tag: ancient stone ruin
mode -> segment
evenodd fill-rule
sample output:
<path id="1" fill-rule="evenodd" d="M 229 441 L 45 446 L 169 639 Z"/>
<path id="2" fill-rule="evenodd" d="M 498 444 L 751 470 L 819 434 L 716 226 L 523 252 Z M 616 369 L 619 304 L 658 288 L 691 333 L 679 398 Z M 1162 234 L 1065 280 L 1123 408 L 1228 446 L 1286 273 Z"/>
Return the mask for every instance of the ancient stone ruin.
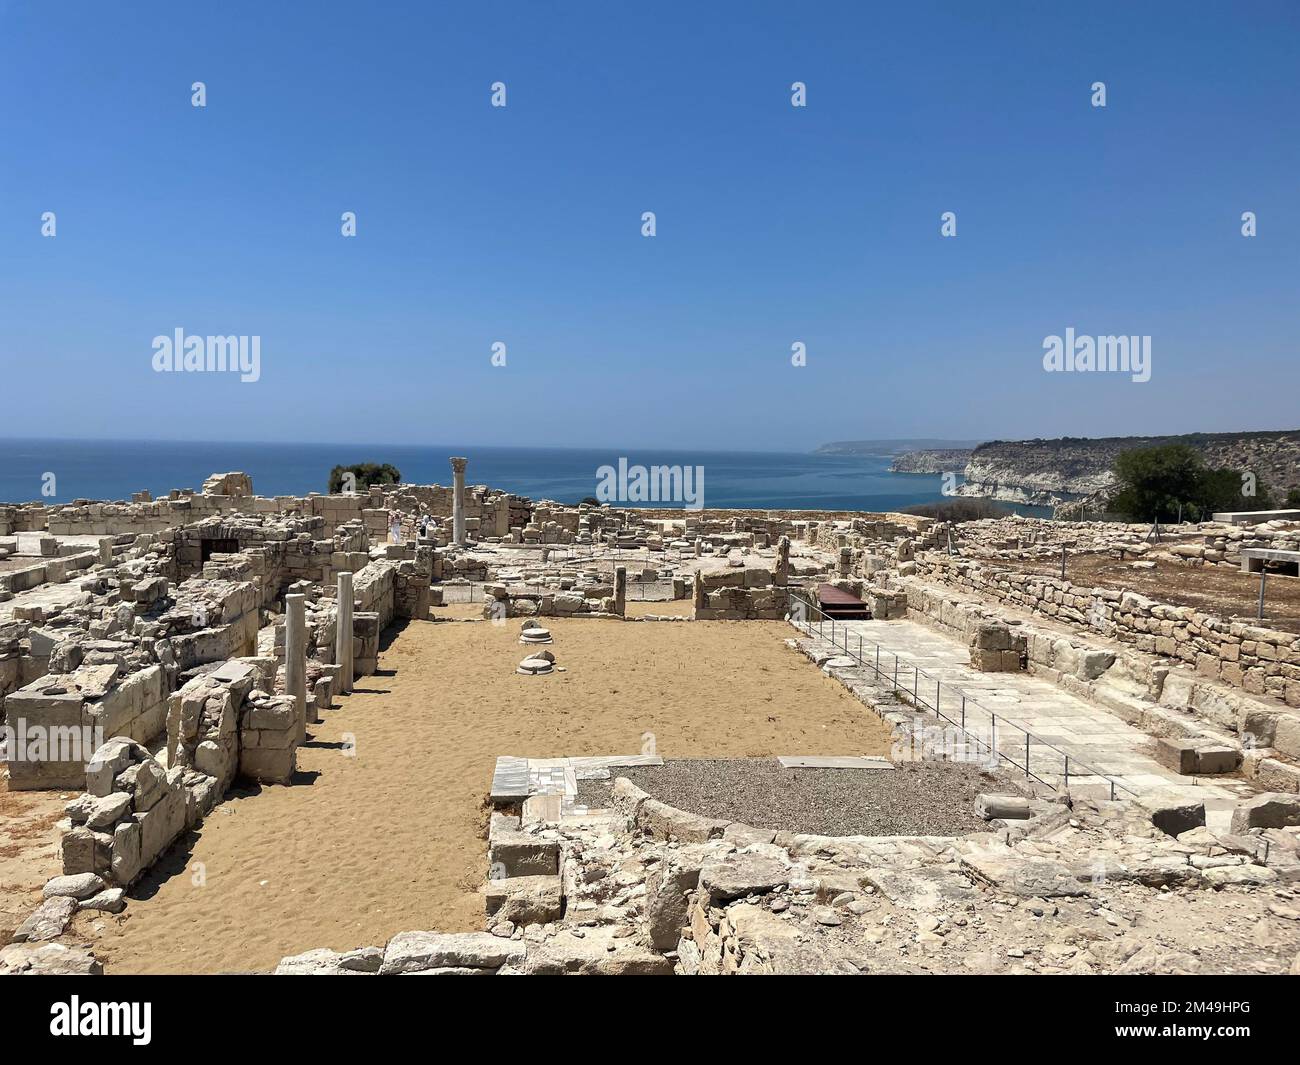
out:
<path id="1" fill-rule="evenodd" d="M 632 657 L 649 626 L 672 621 L 780 636 L 774 648 L 888 730 L 889 758 L 844 748 L 828 731 L 824 750 L 724 759 L 729 771 L 838 773 L 894 796 L 913 776 L 888 772 L 947 773 L 971 789 L 943 831 L 830 834 L 780 823 L 774 807 L 713 814 L 657 795 L 672 780 L 704 807 L 743 801 L 744 789 L 688 787 L 700 751 L 676 751 L 669 765 L 631 722 L 625 752 L 575 754 L 582 722 L 567 723 L 545 756 L 514 754 L 505 736 L 495 766 L 485 764 L 481 923 L 449 933 L 407 929 L 342 952 L 306 942 L 276 968 L 279 973 L 403 973 L 1196 972 L 1218 962 L 1269 972 L 1295 970 L 1300 928 L 1300 633 L 1284 613 L 1273 624 L 1238 608 L 1212 612 L 1197 582 L 1273 574 L 1275 587 L 1300 552 L 1300 523 L 1291 515 L 1226 515 L 1153 534 L 1148 526 L 1006 518 L 949 524 L 903 514 L 628 509 L 537 501 L 466 481 L 469 460 L 452 458 L 452 485 L 386 485 L 355 494 L 258 497 L 245 473 L 223 473 L 167 498 L 0 506 L 0 696 L 8 790 L 65 795 L 57 836 L 60 863 L 0 954 L 0 972 L 99 972 L 104 964 L 77 934 L 78 913 L 103 921 L 141 905 L 139 887 L 178 843 L 238 793 L 257 804 L 268 790 L 301 786 L 300 755 L 329 714 L 351 714 L 359 680 L 408 668 L 390 649 L 409 625 L 477 625 L 482 634 L 516 618 L 500 668 L 521 718 L 593 670 L 575 625 L 615 632 Z M 1266 923 L 1268 943 L 1198 944 L 1190 923 L 1160 919 L 1170 897 L 1208 921 Z M 801 712 L 777 702 L 759 716 Z"/>

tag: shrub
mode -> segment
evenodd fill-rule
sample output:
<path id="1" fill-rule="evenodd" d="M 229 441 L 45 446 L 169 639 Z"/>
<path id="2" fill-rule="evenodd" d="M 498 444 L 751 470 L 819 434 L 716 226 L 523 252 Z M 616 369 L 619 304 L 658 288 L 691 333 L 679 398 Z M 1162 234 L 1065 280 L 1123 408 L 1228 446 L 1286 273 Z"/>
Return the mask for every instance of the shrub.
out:
<path id="1" fill-rule="evenodd" d="M 1136 522 L 1157 520 L 1171 523 L 1180 517 L 1192 521 L 1206 520 L 1214 511 L 1270 509 L 1272 499 L 1265 485 L 1237 470 L 1207 468 L 1201 453 L 1188 445 L 1170 444 L 1124 451 L 1116 458 L 1113 469 L 1119 482 L 1119 489 L 1110 502 L 1110 509 Z M 1247 484 L 1253 484 L 1254 495 L 1244 494 Z"/>
<path id="2" fill-rule="evenodd" d="M 330 472 L 328 490 L 330 494 L 337 494 L 343 491 L 343 475 L 350 473 L 355 476 L 355 491 L 362 491 L 373 485 L 398 484 L 401 480 L 400 472 L 390 464 L 359 463 L 346 466 L 336 465 Z"/>

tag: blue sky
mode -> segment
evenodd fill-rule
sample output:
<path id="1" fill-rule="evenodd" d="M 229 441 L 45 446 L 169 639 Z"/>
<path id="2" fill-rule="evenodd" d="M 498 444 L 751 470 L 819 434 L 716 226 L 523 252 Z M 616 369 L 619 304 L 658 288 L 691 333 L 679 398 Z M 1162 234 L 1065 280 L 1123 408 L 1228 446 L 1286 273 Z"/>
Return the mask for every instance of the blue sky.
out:
<path id="1" fill-rule="evenodd" d="M 1296 427 L 1300 390 L 1300 7 L 1294 4 L 614 4 L 604 3 L 119 5 L 0 1 L 0 436 L 363 441 L 806 449 L 830 439 L 899 437 L 1006 438 Z M 153 373 L 151 339 L 180 327 L 191 333 L 261 336 L 262 379 Z M 1152 379 L 1043 372 L 1042 338 L 1065 332 L 1152 335 Z M 807 82 L 808 107 L 790 107 L 791 82 Z M 357 212 L 358 237 L 340 236 L 341 212 Z M 957 212 L 958 236 L 940 237 L 941 212 Z M 1244 210 L 1257 212 L 1259 236 L 1239 235 Z M 506 82 L 508 107 L 490 107 L 492 82 Z M 207 83 L 208 107 L 190 106 L 193 81 Z M 658 236 L 641 237 L 641 212 L 656 212 Z M 1090 106 L 1090 85 L 1106 82 L 1107 108 Z M 42 212 L 57 213 L 57 237 L 40 236 Z M 808 366 L 790 366 L 793 342 L 807 344 Z M 489 364 L 494 341 L 507 344 L 507 366 Z"/>

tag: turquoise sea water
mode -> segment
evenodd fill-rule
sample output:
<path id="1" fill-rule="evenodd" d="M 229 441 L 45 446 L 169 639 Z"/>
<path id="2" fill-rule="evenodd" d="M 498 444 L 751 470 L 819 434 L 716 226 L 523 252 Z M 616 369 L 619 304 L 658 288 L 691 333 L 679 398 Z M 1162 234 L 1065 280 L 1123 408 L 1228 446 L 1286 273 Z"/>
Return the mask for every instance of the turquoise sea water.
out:
<path id="1" fill-rule="evenodd" d="M 69 502 L 74 499 L 123 499 L 144 488 L 159 496 L 174 488 L 198 489 L 210 473 L 237 470 L 249 473 L 259 496 L 327 491 L 328 472 L 336 463 L 389 462 L 401 471 L 403 482 L 451 484 L 449 455 L 468 456 L 467 480 L 531 497 L 573 503 L 596 494 L 599 468 L 626 458 L 629 464 L 703 467 L 703 502 L 706 507 L 889 510 L 941 499 L 939 475 L 891 474 L 887 456 L 840 456 L 782 453 L 651 450 L 622 453 L 615 450 L 482 447 L 455 445 L 387 445 L 46 440 L 0 439 L 0 502 Z M 55 496 L 42 495 L 47 473 L 54 474 Z"/>

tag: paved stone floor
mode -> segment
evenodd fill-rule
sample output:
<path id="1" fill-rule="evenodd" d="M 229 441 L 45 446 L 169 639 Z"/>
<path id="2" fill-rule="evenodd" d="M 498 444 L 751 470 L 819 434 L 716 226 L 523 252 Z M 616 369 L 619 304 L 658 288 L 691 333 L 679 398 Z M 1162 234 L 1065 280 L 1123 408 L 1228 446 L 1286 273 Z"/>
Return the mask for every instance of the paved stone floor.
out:
<path id="1" fill-rule="evenodd" d="M 12 616 L 14 607 L 41 607 L 48 614 L 55 610 L 61 610 L 73 603 L 83 595 L 78 584 L 82 574 L 74 574 L 73 578 L 64 583 L 46 584 L 15 594 L 13 598 L 0 604 L 0 621 L 9 620 Z"/>
<path id="2" fill-rule="evenodd" d="M 1026 760 L 1026 731 L 1029 735 L 1028 764 L 1034 774 L 1047 779 L 1063 777 L 1068 756 L 1072 790 L 1109 791 L 1108 778 L 1137 795 L 1174 792 L 1205 799 L 1212 816 L 1228 811 L 1237 791 L 1230 783 L 1180 776 L 1156 762 L 1151 754 L 1155 740 L 1103 709 L 1063 691 L 1044 678 L 1028 673 L 983 673 L 970 668 L 968 648 L 943 634 L 913 621 L 837 621 L 834 640 L 841 649 L 847 637 L 849 650 L 871 664 L 866 669 L 858 668 L 849 655 L 829 663 L 833 672 L 887 691 L 893 688 L 897 661 L 897 685 L 933 707 L 937 696 L 944 716 L 960 722 L 964 697 L 966 727 L 1023 767 Z M 882 677 L 877 677 L 873 667 L 878 660 Z M 830 637 L 830 626 L 823 627 L 824 637 Z"/>

